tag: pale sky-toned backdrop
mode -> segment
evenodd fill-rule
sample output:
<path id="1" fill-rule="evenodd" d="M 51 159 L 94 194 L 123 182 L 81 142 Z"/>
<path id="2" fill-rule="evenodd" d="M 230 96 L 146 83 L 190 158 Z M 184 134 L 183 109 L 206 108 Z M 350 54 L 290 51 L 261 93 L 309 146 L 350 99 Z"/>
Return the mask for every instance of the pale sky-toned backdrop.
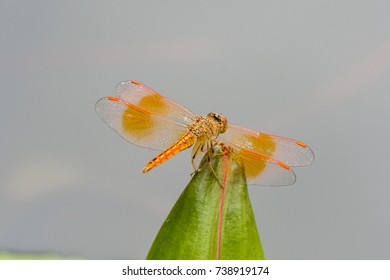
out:
<path id="1" fill-rule="evenodd" d="M 266 256 L 270 259 L 390 259 L 390 188 L 388 179 L 390 164 L 390 1 L 336 1 L 1 1 L 0 6 L 0 156 L 0 251 L 51 252 L 91 259 L 144 259 L 161 225 L 191 176 L 190 151 L 186 151 L 146 175 L 141 172 L 145 163 L 155 156 L 156 152 L 129 144 L 107 127 L 95 112 L 95 101 L 104 96 L 113 95 L 116 84 L 127 79 L 137 79 L 200 115 L 215 111 L 225 114 L 231 122 L 262 131 L 297 139 L 309 144 L 317 156 L 314 165 L 296 169 L 297 181 L 294 186 L 273 188 L 250 186 L 250 195 Z"/>

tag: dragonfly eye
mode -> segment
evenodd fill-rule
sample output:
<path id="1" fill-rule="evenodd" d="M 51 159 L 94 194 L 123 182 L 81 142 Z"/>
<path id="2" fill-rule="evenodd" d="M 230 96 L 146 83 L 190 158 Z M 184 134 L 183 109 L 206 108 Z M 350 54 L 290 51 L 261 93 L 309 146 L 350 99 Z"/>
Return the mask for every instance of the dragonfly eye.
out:
<path id="1" fill-rule="evenodd" d="M 221 115 L 217 113 L 209 113 L 208 116 L 212 118 L 219 123 L 220 121 L 221 123 Z"/>
<path id="2" fill-rule="evenodd" d="M 228 126 L 226 117 L 224 115 L 217 113 L 212 113 L 214 112 L 210 113 L 209 112 L 208 116 L 214 119 L 218 124 L 219 129 L 219 133 L 223 133 L 227 130 L 227 126 Z"/>

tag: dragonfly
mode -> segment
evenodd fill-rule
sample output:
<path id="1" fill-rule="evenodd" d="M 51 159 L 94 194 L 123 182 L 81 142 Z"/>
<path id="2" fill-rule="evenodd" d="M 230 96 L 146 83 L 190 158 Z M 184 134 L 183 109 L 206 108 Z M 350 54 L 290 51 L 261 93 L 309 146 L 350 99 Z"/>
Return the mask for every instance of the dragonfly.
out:
<path id="1" fill-rule="evenodd" d="M 102 97 L 96 104 L 96 111 L 105 123 L 126 140 L 134 144 L 145 148 L 163 151 L 145 165 L 143 172 L 146 173 L 185 149 L 192 147 L 192 165 L 196 173 L 198 169 L 197 162 L 217 143 L 222 143 L 232 149 L 241 159 L 243 163 L 248 184 L 271 186 L 292 185 L 296 180 L 296 176 L 291 167 L 310 165 L 314 160 L 314 153 L 307 145 L 299 141 L 279 136 L 255 131 L 245 127 L 228 123 L 227 118 L 222 114 L 212 112 L 205 116 L 197 116 L 185 107 L 161 95 L 147 86 L 137 81 L 130 80 L 119 83 L 116 90 L 118 97 L 112 96 Z"/>

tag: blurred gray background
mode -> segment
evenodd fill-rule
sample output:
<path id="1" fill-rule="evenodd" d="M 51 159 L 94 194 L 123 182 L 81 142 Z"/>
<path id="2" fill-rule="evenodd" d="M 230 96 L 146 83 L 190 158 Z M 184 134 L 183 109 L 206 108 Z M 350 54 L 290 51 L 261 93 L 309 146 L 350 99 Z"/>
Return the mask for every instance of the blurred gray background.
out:
<path id="1" fill-rule="evenodd" d="M 4 1 L 0 2 L 0 107 L 0 251 L 51 252 L 91 259 L 144 259 L 161 225 L 190 178 L 190 152 L 186 151 L 146 175 L 141 172 L 145 163 L 155 156 L 157 152 L 130 145 L 105 125 L 95 112 L 95 102 L 102 96 L 115 95 L 114 88 L 121 80 L 134 79 L 142 82 L 200 115 L 213 111 L 224 113 L 231 122 L 262 131 L 300 140 L 310 145 L 316 156 L 314 165 L 296 169 L 297 181 L 294 186 L 273 188 L 250 186 L 250 195 L 266 256 L 270 259 L 390 259 L 390 190 L 388 181 L 390 129 L 390 1 L 63 1 Z"/>

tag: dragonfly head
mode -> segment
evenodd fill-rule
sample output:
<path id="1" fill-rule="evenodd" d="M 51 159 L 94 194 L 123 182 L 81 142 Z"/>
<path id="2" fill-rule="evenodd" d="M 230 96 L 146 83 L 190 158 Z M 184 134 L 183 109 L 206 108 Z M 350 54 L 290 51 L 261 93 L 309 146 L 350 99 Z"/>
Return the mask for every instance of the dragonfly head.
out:
<path id="1" fill-rule="evenodd" d="M 227 130 L 228 126 L 227 118 L 223 115 L 218 113 L 214 113 L 212 112 L 207 115 L 207 116 L 211 118 L 213 121 L 217 123 L 218 127 L 218 133 L 223 133 Z"/>

